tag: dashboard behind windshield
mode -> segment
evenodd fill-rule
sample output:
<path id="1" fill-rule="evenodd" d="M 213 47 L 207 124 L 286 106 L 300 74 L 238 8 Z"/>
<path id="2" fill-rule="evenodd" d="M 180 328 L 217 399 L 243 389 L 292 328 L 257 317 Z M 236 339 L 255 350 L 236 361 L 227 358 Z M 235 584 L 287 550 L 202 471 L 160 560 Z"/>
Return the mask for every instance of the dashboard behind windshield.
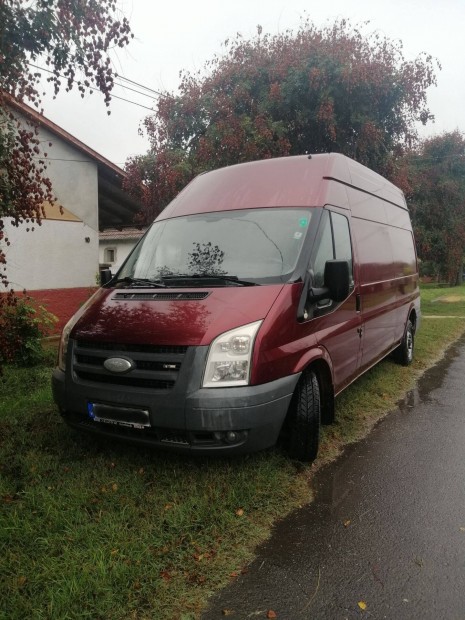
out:
<path id="1" fill-rule="evenodd" d="M 155 222 L 118 274 L 118 278 L 137 278 L 153 280 L 162 280 L 171 276 L 197 277 L 202 276 L 227 276 L 255 282 L 285 282 L 294 271 L 312 219 L 312 210 L 304 208 L 265 208 L 260 209 L 212 212 L 181 217 Z"/>

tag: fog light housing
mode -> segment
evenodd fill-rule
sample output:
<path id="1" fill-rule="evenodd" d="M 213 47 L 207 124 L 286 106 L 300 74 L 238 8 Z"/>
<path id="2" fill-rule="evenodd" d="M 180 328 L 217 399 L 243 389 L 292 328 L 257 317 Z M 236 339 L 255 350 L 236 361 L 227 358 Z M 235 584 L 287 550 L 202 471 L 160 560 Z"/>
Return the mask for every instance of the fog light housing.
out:
<path id="1" fill-rule="evenodd" d="M 244 430 L 236 431 L 232 430 L 230 431 L 218 431 L 214 433 L 214 438 L 219 442 L 225 444 L 232 445 L 242 443 L 246 440 L 248 434 L 248 430 Z"/>

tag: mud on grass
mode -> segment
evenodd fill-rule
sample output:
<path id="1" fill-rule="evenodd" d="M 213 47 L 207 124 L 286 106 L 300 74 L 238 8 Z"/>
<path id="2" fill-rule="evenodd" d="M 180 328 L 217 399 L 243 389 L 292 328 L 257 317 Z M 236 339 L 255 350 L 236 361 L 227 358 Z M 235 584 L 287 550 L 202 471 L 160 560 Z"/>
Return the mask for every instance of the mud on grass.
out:
<path id="1" fill-rule="evenodd" d="M 457 287 L 443 288 L 433 287 L 430 285 L 422 287 L 421 292 L 422 312 L 424 316 L 428 318 L 432 316 L 458 316 L 465 317 L 465 284 Z"/>

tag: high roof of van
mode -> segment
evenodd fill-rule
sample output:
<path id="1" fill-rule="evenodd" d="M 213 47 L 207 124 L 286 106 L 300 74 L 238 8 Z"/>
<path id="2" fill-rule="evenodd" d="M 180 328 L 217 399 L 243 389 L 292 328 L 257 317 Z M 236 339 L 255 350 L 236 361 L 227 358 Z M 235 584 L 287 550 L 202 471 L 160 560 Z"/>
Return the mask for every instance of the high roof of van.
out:
<path id="1" fill-rule="evenodd" d="M 198 176 L 190 182 L 164 210 L 158 218 L 159 220 L 197 213 L 269 207 L 320 207 L 331 204 L 349 209 L 346 187 L 353 187 L 375 196 L 406 210 L 405 200 L 400 189 L 378 174 L 344 155 L 333 153 L 326 154 L 295 156 L 263 160 L 240 164 L 218 169 Z"/>

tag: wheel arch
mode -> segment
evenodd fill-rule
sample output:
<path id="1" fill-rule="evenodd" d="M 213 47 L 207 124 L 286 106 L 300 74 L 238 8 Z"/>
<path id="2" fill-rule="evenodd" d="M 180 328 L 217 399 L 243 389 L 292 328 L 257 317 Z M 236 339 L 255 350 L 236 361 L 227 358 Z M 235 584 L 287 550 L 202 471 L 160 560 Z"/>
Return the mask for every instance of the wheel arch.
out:
<path id="1" fill-rule="evenodd" d="M 415 307 L 413 306 L 410 310 L 408 316 L 407 323 L 409 319 L 412 322 L 413 326 L 414 332 L 416 332 L 417 326 L 417 312 Z"/>
<path id="2" fill-rule="evenodd" d="M 331 359 L 326 349 L 317 347 L 308 352 L 300 360 L 298 371 L 303 374 L 311 370 L 315 372 L 318 380 L 320 390 L 321 412 L 321 421 L 324 425 L 333 423 L 335 416 L 335 403 L 333 375 Z"/>
<path id="3" fill-rule="evenodd" d="M 313 370 L 316 374 L 320 389 L 321 422 L 325 425 L 333 423 L 335 418 L 334 388 L 331 370 L 326 361 L 322 358 L 314 361 L 308 366 L 306 370 Z"/>

